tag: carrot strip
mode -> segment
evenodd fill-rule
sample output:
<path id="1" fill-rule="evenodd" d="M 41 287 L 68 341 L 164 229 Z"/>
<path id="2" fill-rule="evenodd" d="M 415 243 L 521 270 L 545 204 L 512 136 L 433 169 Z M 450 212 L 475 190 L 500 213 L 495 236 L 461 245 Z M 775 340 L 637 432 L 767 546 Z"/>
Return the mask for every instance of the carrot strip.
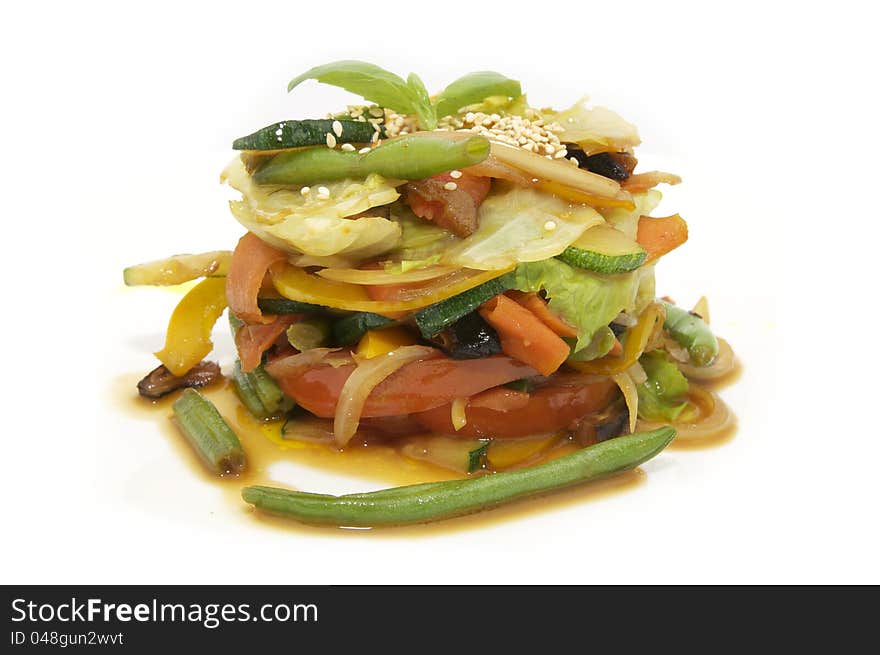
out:
<path id="1" fill-rule="evenodd" d="M 239 241 L 233 254 L 226 280 L 226 293 L 230 309 L 239 319 L 249 324 L 270 323 L 275 317 L 264 318 L 257 304 L 257 296 L 269 268 L 273 263 L 287 259 L 285 253 L 267 244 L 252 233 L 248 232 Z"/>
<path id="2" fill-rule="evenodd" d="M 483 304 L 479 310 L 480 315 L 495 329 L 499 336 L 502 350 L 505 354 L 531 366 L 543 375 L 549 375 L 556 371 L 570 354 L 569 346 L 534 314 L 524 307 L 504 295 L 499 295 Z"/>
<path id="3" fill-rule="evenodd" d="M 299 319 L 300 315 L 287 315 L 277 317 L 272 323 L 261 325 L 244 325 L 236 332 L 235 341 L 238 352 L 242 370 L 248 372 L 256 368 L 261 362 L 263 353 L 272 346 L 285 330 Z"/>
<path id="4" fill-rule="evenodd" d="M 677 175 L 660 171 L 652 171 L 631 175 L 628 179 L 621 183 L 622 188 L 631 193 L 638 193 L 646 191 L 662 183 L 673 185 L 681 184 L 681 178 Z"/>
<path id="5" fill-rule="evenodd" d="M 506 295 L 530 311 L 536 316 L 549 328 L 556 334 L 562 337 L 578 337 L 578 330 L 572 326 L 559 316 L 549 309 L 548 304 L 536 293 L 527 293 L 516 291 L 510 291 Z"/>
<path id="6" fill-rule="evenodd" d="M 637 237 L 637 241 L 648 253 L 646 264 L 662 256 L 686 242 L 688 238 L 688 230 L 686 222 L 677 214 L 662 218 L 654 218 L 643 216 L 639 218 Z"/>

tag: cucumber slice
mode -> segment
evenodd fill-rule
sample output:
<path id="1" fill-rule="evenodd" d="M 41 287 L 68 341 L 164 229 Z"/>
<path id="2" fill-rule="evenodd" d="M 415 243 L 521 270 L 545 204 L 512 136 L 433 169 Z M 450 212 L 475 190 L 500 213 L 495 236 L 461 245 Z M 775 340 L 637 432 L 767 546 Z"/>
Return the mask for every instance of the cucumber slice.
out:
<path id="1" fill-rule="evenodd" d="M 415 314 L 414 320 L 424 338 L 429 339 L 474 310 L 488 300 L 513 288 L 514 278 L 512 272 L 500 276 L 462 293 L 425 308 Z"/>
<path id="2" fill-rule="evenodd" d="M 391 325 L 394 321 L 386 317 L 377 314 L 366 312 L 356 312 L 336 322 L 331 329 L 332 342 L 339 346 L 348 346 L 358 343 L 367 331 Z"/>
<path id="3" fill-rule="evenodd" d="M 226 275 L 232 255 L 231 251 L 213 251 L 199 254 L 182 254 L 125 268 L 123 272 L 124 283 L 128 286 L 150 285 L 157 286 L 167 286 L 180 284 L 202 277 L 220 277 Z"/>
<path id="4" fill-rule="evenodd" d="M 233 143 L 233 150 L 275 150 L 327 144 L 328 134 L 332 135 L 332 141 L 336 143 L 369 143 L 376 131 L 371 123 L 351 120 L 317 119 L 283 121 L 267 126 L 247 136 L 236 139 Z M 334 124 L 338 124 L 335 131 Z"/>
<path id="5" fill-rule="evenodd" d="M 462 473 L 471 473 L 485 467 L 486 457 L 489 448 L 490 440 L 486 439 L 466 439 L 442 436 L 426 436 L 410 439 L 402 448 L 403 454 L 411 458 L 429 462 L 447 469 Z"/>
<path id="6" fill-rule="evenodd" d="M 577 241 L 556 257 L 569 265 L 604 274 L 612 274 L 629 272 L 641 266 L 647 257 L 646 251 L 636 242 L 609 225 L 599 225 L 588 229 Z"/>

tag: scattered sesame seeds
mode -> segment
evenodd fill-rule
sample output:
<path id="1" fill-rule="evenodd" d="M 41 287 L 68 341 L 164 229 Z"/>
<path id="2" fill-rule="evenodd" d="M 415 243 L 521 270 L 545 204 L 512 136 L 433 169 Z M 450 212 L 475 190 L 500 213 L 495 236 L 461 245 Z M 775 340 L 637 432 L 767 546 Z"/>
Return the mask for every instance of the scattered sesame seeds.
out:
<path id="1" fill-rule="evenodd" d="M 339 120 L 334 120 L 331 126 L 334 133 L 336 137 L 342 137 L 343 127 Z"/>
<path id="2" fill-rule="evenodd" d="M 545 222 L 544 226 L 544 230 L 548 231 L 552 231 L 556 229 L 557 225 L 555 221 L 549 220 Z"/>
<path id="3" fill-rule="evenodd" d="M 371 149 L 368 145 L 367 147 L 364 147 L 359 150 L 358 149 L 358 154 L 365 154 L 371 151 Z"/>
<path id="4" fill-rule="evenodd" d="M 326 144 L 328 148 L 335 148 L 336 144 L 336 139 L 334 135 L 330 132 L 329 131 L 326 135 Z"/>
<path id="5" fill-rule="evenodd" d="M 535 111 L 528 112 L 527 117 L 514 115 L 502 116 L 497 113 L 472 112 L 443 117 L 439 122 L 439 127 L 450 130 L 469 131 L 485 136 L 491 140 L 522 148 L 549 158 L 561 158 L 567 155 L 566 149 L 559 139 L 559 135 L 564 129 L 557 123 L 545 123 L 543 118 Z"/>
<path id="6" fill-rule="evenodd" d="M 301 195 L 303 195 L 303 196 L 307 195 L 310 191 L 311 190 L 309 186 L 303 186 L 300 190 Z"/>
<path id="7" fill-rule="evenodd" d="M 329 189 L 325 186 L 319 186 L 317 189 L 317 193 L 320 198 L 325 199 L 330 197 L 330 193 Z"/>
<path id="8" fill-rule="evenodd" d="M 351 152 L 355 150 L 355 146 L 349 143 L 346 143 L 341 145 L 341 150 Z"/>
<path id="9" fill-rule="evenodd" d="M 451 181 L 444 184 L 444 189 L 450 191 L 455 191 L 458 187 L 458 185 L 454 182 Z"/>
<path id="10" fill-rule="evenodd" d="M 453 170 L 448 174 L 454 179 L 460 179 L 463 175 L 461 171 L 457 170 Z"/>

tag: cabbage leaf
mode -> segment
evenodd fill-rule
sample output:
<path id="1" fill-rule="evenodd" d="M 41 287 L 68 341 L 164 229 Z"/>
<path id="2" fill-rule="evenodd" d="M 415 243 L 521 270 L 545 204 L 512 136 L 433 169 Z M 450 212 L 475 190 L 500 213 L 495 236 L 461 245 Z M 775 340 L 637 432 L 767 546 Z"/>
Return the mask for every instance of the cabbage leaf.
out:
<path id="1" fill-rule="evenodd" d="M 593 207 L 572 204 L 555 196 L 532 189 L 498 184 L 499 189 L 488 196 L 479 209 L 479 226 L 475 232 L 447 250 L 442 263 L 482 270 L 497 270 L 523 262 L 541 261 L 558 255 L 587 229 L 605 221 Z"/>
<path id="2" fill-rule="evenodd" d="M 364 216 L 353 219 L 347 217 L 366 212 L 375 207 L 392 203 L 399 198 L 399 192 L 381 176 L 371 175 L 364 180 L 345 180 L 327 183 L 329 197 L 323 197 L 314 191 L 304 195 L 299 190 L 281 186 L 256 184 L 247 173 L 240 159 L 236 158 L 224 171 L 222 179 L 242 194 L 242 200 L 230 202 L 230 208 L 235 218 L 248 229 L 267 242 L 294 255 L 317 257 L 344 256 L 348 261 L 367 258 L 392 250 L 400 240 L 401 230 L 399 224 L 380 216 Z"/>

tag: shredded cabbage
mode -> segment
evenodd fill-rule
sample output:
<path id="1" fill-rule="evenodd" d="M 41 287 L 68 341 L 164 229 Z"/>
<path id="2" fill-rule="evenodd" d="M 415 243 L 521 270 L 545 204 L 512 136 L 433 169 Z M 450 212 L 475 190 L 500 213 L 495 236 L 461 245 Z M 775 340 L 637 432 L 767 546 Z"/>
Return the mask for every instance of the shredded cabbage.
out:
<path id="1" fill-rule="evenodd" d="M 534 262 L 554 257 L 576 240 L 587 229 L 605 221 L 592 207 L 573 204 L 547 193 L 509 185 L 505 187 L 499 184 L 500 190 L 491 194 L 482 204 L 479 211 L 479 227 L 473 234 L 447 250 L 443 257 L 442 263 L 482 270 L 502 269 L 520 262 Z"/>
<path id="2" fill-rule="evenodd" d="M 637 386 L 639 401 L 639 415 L 642 419 L 675 421 L 687 406 L 688 381 L 664 351 L 654 350 L 643 355 L 639 360 L 648 379 Z"/>
<path id="3" fill-rule="evenodd" d="M 242 200 L 230 202 L 230 209 L 237 220 L 265 241 L 292 254 L 316 257 L 345 256 L 348 260 L 368 258 L 388 251 L 397 246 L 401 232 L 398 223 L 379 216 L 369 216 L 353 219 L 346 218 L 395 201 L 400 195 L 383 177 L 374 174 L 361 181 L 345 180 L 326 184 L 330 196 L 324 197 L 315 191 L 305 194 L 296 189 L 273 185 L 257 185 L 247 173 L 240 159 L 236 158 L 225 169 L 221 178 L 242 194 Z"/>
<path id="4" fill-rule="evenodd" d="M 584 97 L 567 110 L 552 114 L 547 114 L 545 118 L 559 123 L 564 131 L 559 135 L 560 141 L 577 143 L 588 154 L 611 150 L 623 151 L 639 145 L 641 141 L 636 127 L 611 110 L 599 106 L 588 108 L 586 104 L 588 98 Z"/>

